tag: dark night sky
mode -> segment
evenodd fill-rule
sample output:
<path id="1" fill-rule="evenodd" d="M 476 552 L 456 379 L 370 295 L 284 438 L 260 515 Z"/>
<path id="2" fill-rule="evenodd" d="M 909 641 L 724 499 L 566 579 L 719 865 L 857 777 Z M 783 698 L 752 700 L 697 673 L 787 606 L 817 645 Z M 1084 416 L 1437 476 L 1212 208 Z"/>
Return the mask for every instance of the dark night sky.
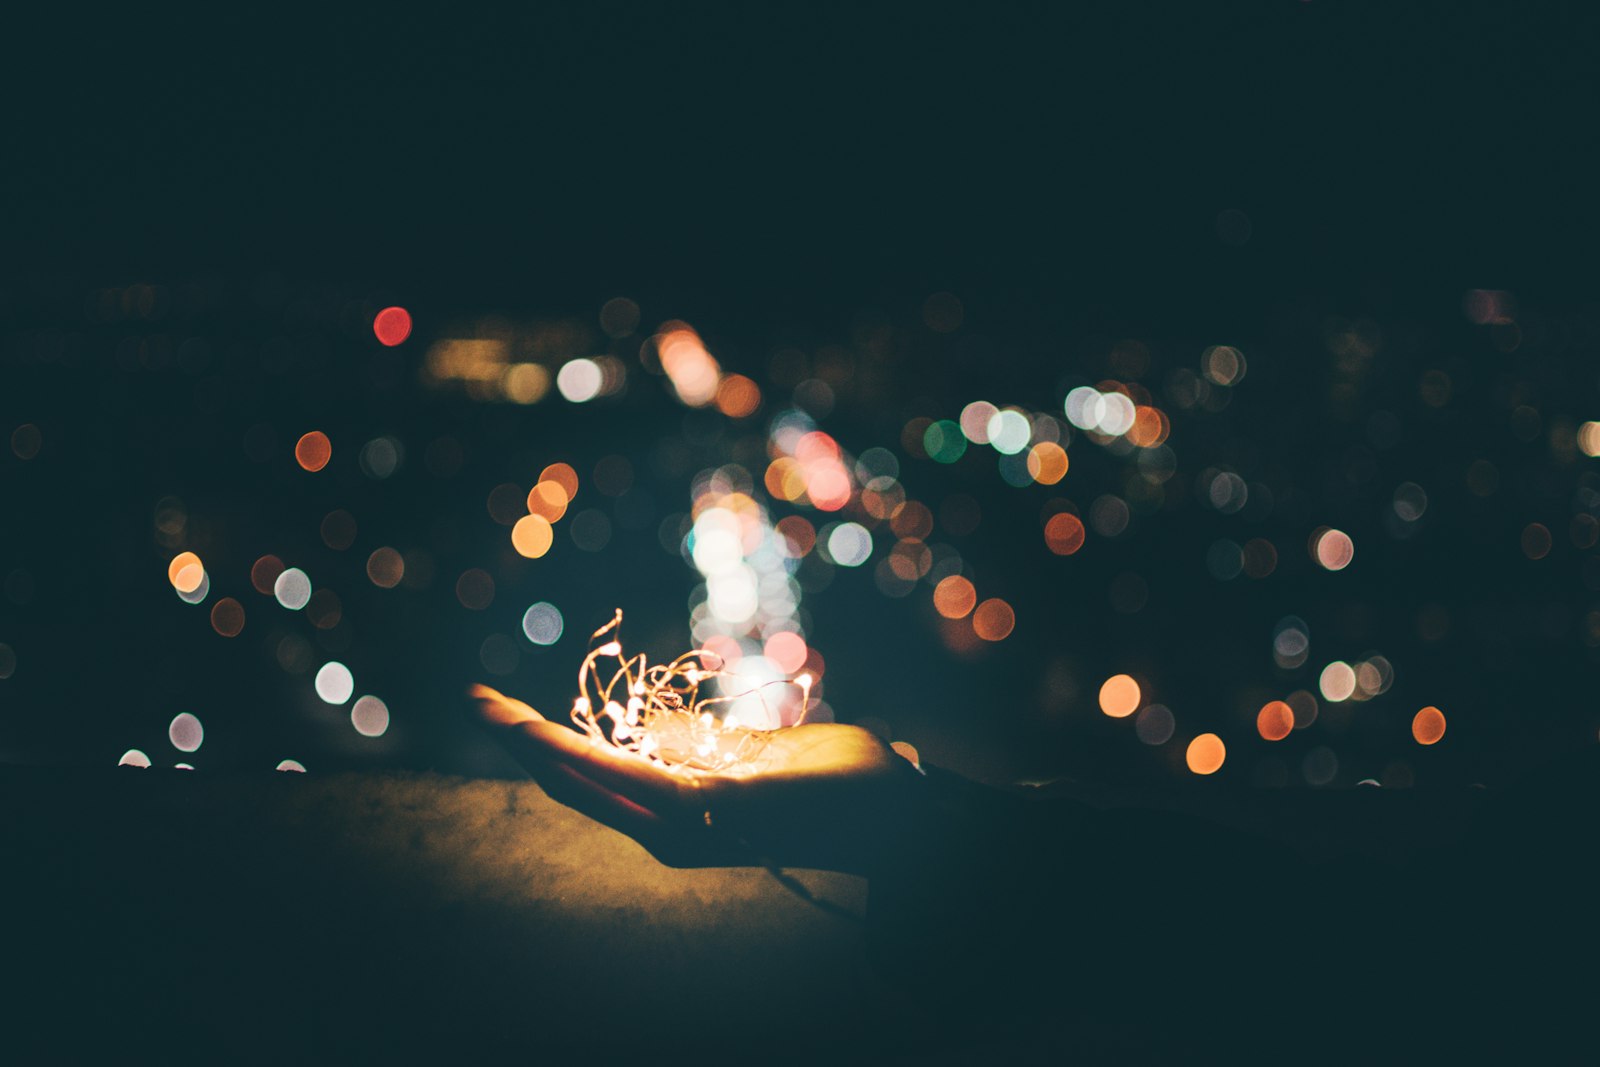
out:
<path id="1" fill-rule="evenodd" d="M 674 273 L 749 291 L 849 292 L 920 272 L 1018 280 L 1060 272 L 1174 296 L 1180 278 L 1214 262 L 1216 211 L 1240 207 L 1256 222 L 1244 284 L 1263 285 L 1493 269 L 1503 281 L 1579 288 L 1567 272 L 1596 222 L 1588 166 L 1593 147 L 1592 21 L 1483 3 L 1390 5 L 1276 2 L 1243 5 L 795 6 L 540 6 L 513 16 L 224 12 L 184 18 L 141 11 L 12 28 L 5 58 L 11 163 L 3 179 L 12 263 L 193 266 L 197 261 L 372 267 L 493 297 L 492 286 L 611 275 L 623 282 Z"/>

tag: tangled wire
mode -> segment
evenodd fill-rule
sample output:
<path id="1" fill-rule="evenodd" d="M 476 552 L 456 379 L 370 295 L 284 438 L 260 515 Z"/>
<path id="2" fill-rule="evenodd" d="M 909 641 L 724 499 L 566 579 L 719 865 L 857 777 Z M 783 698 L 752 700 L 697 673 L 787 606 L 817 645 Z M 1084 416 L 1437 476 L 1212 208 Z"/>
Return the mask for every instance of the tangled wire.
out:
<path id="1" fill-rule="evenodd" d="M 578 671 L 578 693 L 571 712 L 572 722 L 593 740 L 651 761 L 678 773 L 745 773 L 770 739 L 772 731 L 747 729 L 721 713 L 728 704 L 775 685 L 797 685 L 803 698 L 798 723 L 803 722 L 810 696 L 811 677 L 804 673 L 792 680 L 778 679 L 734 695 L 701 696 L 701 687 L 714 679 L 736 677 L 723 668 L 722 657 L 708 649 L 694 649 L 663 665 L 648 666 L 644 653 L 626 657 L 618 638 L 623 615 L 619 608 L 612 620 L 591 635 L 591 643 L 610 637 L 589 651 Z M 605 682 L 596 664 L 603 658 L 617 659 L 618 667 Z"/>

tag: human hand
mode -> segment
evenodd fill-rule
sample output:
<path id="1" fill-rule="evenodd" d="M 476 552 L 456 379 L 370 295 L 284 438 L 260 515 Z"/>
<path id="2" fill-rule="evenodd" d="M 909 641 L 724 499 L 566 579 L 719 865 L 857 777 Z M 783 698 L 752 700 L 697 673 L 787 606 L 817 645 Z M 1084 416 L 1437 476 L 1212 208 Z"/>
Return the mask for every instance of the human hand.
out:
<path id="1" fill-rule="evenodd" d="M 730 730 L 734 738 L 757 733 L 762 741 L 747 773 L 677 771 L 602 743 L 545 717 L 530 706 L 481 684 L 468 689 L 474 715 L 553 796 L 633 836 L 665 861 L 679 865 L 718 863 L 771 863 L 822 867 L 860 872 L 904 806 L 915 802 L 920 777 L 911 765 L 870 732 L 855 726 L 831 723 L 807 724 L 770 731 Z"/>

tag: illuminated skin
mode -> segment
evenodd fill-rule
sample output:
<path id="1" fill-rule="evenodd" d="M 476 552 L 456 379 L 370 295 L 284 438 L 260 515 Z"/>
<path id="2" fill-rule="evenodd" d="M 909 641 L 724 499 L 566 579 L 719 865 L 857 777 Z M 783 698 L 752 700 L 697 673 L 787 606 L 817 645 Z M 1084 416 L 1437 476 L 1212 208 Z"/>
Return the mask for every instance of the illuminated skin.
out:
<path id="1" fill-rule="evenodd" d="M 812 723 L 771 731 L 730 730 L 735 736 L 762 735 L 759 760 L 746 773 L 673 773 L 658 763 L 595 741 L 571 728 L 549 720 L 528 705 L 480 684 L 468 690 L 477 719 L 495 734 L 519 762 L 554 795 L 654 846 L 734 847 L 736 862 L 778 862 L 861 872 L 899 803 L 913 798 L 921 778 L 906 760 L 869 731 L 846 724 Z"/>

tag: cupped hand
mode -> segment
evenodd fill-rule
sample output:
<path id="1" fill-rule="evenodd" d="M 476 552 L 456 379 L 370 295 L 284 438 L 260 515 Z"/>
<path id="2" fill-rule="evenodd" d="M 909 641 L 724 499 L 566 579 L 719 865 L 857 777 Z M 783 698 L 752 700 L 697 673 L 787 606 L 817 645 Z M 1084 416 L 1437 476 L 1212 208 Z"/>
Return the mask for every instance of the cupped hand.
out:
<path id="1" fill-rule="evenodd" d="M 635 837 L 666 861 L 695 866 L 711 862 L 774 863 L 863 871 L 900 808 L 913 801 L 920 777 L 910 764 L 867 730 L 841 723 L 809 724 L 769 731 L 737 731 L 757 734 L 748 770 L 738 774 L 675 770 L 600 742 L 545 717 L 530 706 L 482 684 L 469 688 L 473 713 L 551 795 Z"/>

